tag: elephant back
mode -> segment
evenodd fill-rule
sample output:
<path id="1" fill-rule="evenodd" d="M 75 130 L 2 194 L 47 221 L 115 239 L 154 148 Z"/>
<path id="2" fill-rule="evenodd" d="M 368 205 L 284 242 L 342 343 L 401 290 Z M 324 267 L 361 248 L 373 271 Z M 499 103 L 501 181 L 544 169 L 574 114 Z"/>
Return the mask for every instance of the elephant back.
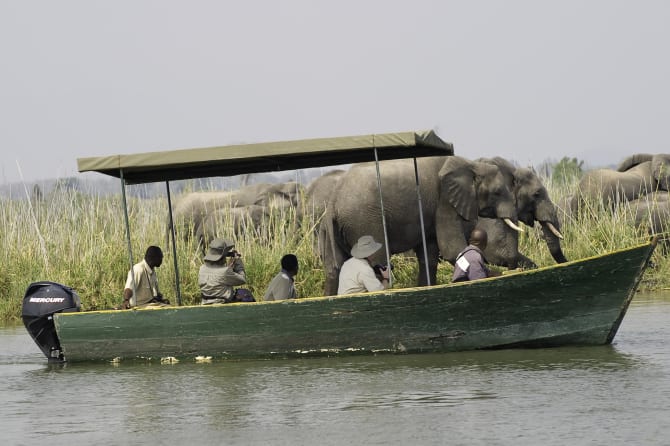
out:
<path id="1" fill-rule="evenodd" d="M 651 165 L 651 173 L 656 182 L 656 190 L 666 191 L 670 191 L 670 154 L 657 154 L 652 158 Z"/>
<path id="2" fill-rule="evenodd" d="M 620 172 L 624 172 L 642 163 L 647 162 L 652 160 L 653 156 L 652 154 L 644 153 L 638 153 L 640 154 L 635 154 L 628 157 L 621 161 L 617 167 L 616 170 Z"/>

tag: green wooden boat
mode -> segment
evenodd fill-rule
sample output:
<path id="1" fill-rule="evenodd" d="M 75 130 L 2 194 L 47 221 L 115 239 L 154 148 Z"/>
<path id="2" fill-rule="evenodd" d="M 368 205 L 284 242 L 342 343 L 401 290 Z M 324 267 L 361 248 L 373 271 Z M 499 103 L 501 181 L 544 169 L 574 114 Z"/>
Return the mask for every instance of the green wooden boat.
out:
<path id="1" fill-rule="evenodd" d="M 637 284 L 655 244 L 650 243 L 600 256 L 553 266 L 473 282 L 352 295 L 253 303 L 239 303 L 211 306 L 193 306 L 82 313 L 57 313 L 53 319 L 67 361 L 127 359 L 158 359 L 168 357 L 193 359 L 200 356 L 218 358 L 261 358 L 320 355 L 439 352 L 510 347 L 539 347 L 569 345 L 601 345 L 611 343 L 631 301 Z"/>
<path id="2" fill-rule="evenodd" d="M 317 297 L 283 301 L 200 306 L 175 306 L 121 310 L 79 312 L 76 291 L 48 281 L 31 285 L 24 298 L 23 320 L 30 333 L 50 361 L 96 361 L 184 359 L 273 358 L 365 354 L 446 352 L 481 349 L 575 345 L 600 345 L 612 343 L 657 242 L 654 238 L 647 243 L 599 256 L 478 281 L 341 296 Z M 385 159 L 453 154 L 453 147 L 430 132 L 309 140 L 84 159 L 79 161 L 80 171 L 92 170 L 119 177 L 123 182 L 136 183 L 217 175 L 224 167 L 228 174 L 273 170 Z"/>

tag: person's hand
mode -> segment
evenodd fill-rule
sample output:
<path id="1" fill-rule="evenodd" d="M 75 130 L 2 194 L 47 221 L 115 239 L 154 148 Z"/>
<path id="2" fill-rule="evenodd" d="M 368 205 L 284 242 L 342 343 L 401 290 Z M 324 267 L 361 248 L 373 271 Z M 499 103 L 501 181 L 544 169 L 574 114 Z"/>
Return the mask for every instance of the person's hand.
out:
<path id="1" fill-rule="evenodd" d="M 124 299 L 121 305 L 121 309 L 129 309 L 131 308 L 130 301 L 128 299 Z"/>
<path id="2" fill-rule="evenodd" d="M 389 280 L 390 273 L 389 270 L 391 270 L 387 267 L 380 270 L 380 273 L 383 279 Z"/>

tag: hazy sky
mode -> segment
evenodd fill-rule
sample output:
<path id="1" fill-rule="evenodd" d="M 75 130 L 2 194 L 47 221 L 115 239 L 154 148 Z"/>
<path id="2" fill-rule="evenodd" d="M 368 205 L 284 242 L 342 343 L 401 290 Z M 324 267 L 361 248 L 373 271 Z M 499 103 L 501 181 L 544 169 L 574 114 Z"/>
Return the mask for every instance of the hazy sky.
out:
<path id="1" fill-rule="evenodd" d="M 662 0 L 465 1 L 378 1 L 350 0 L 328 1 L 180 1 L 0 0 L 0 182 L 27 181 L 76 175 L 76 157 L 268 141 L 430 129 L 455 145 L 456 154 L 470 158 L 499 155 L 523 164 L 537 164 L 549 158 L 577 157 L 592 165 L 611 164 L 634 152 L 670 152 L 670 2 Z"/>

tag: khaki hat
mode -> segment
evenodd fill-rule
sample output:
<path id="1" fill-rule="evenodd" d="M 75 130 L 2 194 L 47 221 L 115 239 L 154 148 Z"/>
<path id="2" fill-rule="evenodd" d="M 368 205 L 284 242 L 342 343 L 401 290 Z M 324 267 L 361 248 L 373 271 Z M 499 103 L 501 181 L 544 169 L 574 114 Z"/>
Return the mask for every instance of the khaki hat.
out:
<path id="1" fill-rule="evenodd" d="M 356 258 L 363 259 L 368 257 L 378 251 L 382 246 L 382 244 L 375 241 L 373 237 L 369 235 L 361 236 L 353 247 L 351 251 L 351 255 Z"/>
<path id="2" fill-rule="evenodd" d="M 209 249 L 207 254 L 204 258 L 204 260 L 215 262 L 220 260 L 225 254 L 234 248 L 234 243 L 230 241 L 219 238 L 215 238 L 209 245 Z"/>

